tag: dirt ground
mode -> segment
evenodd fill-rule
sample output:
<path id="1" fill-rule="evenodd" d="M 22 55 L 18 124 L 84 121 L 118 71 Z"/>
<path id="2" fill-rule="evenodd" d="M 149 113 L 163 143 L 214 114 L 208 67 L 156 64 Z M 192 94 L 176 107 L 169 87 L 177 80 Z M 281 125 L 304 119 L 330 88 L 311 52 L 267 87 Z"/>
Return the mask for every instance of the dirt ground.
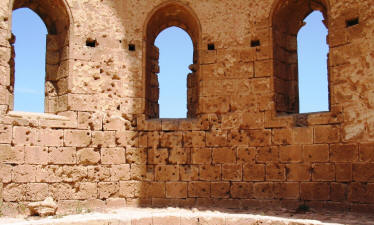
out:
<path id="1" fill-rule="evenodd" d="M 97 212 L 60 216 L 62 215 L 44 218 L 33 217 L 21 218 L 0 218 L 0 224 L 23 225 L 40 225 L 51 224 L 63 225 L 72 224 L 76 225 L 80 224 L 87 225 L 173 225 L 188 225 L 192 224 L 201 225 L 245 225 L 243 224 L 264 225 L 306 225 L 328 224 L 365 225 L 374 224 L 374 214 L 369 214 L 348 212 L 316 211 L 311 210 L 304 212 L 298 212 L 286 210 L 271 210 L 233 211 L 227 210 L 223 211 L 217 210 L 191 209 L 191 210 L 175 208 L 159 209 L 141 208 L 123 208 L 101 213 Z"/>

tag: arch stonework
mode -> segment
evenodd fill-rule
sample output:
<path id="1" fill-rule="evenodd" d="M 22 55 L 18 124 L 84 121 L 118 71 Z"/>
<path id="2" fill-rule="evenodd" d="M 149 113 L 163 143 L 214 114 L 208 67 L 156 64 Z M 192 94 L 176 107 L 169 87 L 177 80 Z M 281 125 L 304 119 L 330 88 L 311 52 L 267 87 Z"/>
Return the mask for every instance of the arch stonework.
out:
<path id="1" fill-rule="evenodd" d="M 276 111 L 281 114 L 299 113 L 299 96 L 297 50 L 297 35 L 300 29 L 304 24 L 305 17 L 315 10 L 321 11 L 325 18 L 324 22 L 328 29 L 328 4 L 324 1 L 306 0 L 304 1 L 279 1 L 273 6 L 271 18 L 272 18 L 272 27 L 274 66 L 274 79 L 275 103 Z"/>
<path id="2" fill-rule="evenodd" d="M 374 65 L 371 60 L 374 49 L 372 34 L 374 21 L 372 1 L 272 0 L 245 0 L 231 1 L 171 0 L 137 1 L 133 0 L 99 1 L 13 0 L 0 3 L 0 191 L 1 213 L 6 215 L 23 214 L 22 206 L 43 200 L 50 196 L 57 202 L 59 214 L 71 213 L 78 207 L 88 207 L 93 210 L 114 205 L 149 206 L 153 207 L 168 206 L 192 207 L 209 205 L 230 208 L 249 208 L 254 205 L 269 205 L 294 208 L 303 204 L 318 207 L 358 210 L 372 209 L 374 205 L 374 103 Z M 303 18 L 312 10 L 321 10 L 324 14 L 329 31 L 328 40 L 330 50 L 328 63 L 330 90 L 330 111 L 307 114 L 288 113 L 278 108 L 276 100 L 277 52 L 273 50 L 278 43 L 278 30 L 284 28 L 291 36 L 297 33 Z M 47 82 L 57 90 L 46 95 L 49 102 L 56 102 L 42 114 L 12 111 L 11 95 L 12 53 L 10 31 L 10 16 L 13 9 L 27 6 L 34 10 L 45 22 L 49 31 L 47 54 Z M 179 26 L 188 32 L 194 44 L 194 63 L 191 67 L 193 72 L 188 79 L 189 97 L 189 114 L 187 119 L 159 119 L 153 88 L 157 89 L 157 51 L 152 44 L 160 31 L 170 26 Z M 294 43 L 288 42 L 289 52 L 295 49 Z"/>
<path id="3" fill-rule="evenodd" d="M 46 43 L 46 61 L 45 98 L 45 112 L 55 114 L 67 110 L 66 104 L 62 103 L 67 93 L 66 87 L 69 79 L 67 71 L 68 71 L 69 45 L 72 20 L 70 9 L 65 0 L 53 1 L 46 0 L 40 1 L 12 0 L 9 3 L 11 7 L 10 16 L 13 10 L 26 7 L 31 9 L 40 17 L 47 27 L 48 33 Z M 10 90 L 11 99 L 14 99 L 13 90 L 15 77 L 14 64 L 14 52 L 11 59 Z M 13 100 L 9 102 L 9 109 L 13 110 Z M 14 50 L 12 44 L 12 53 Z M 11 43 L 14 44 L 14 39 Z"/>
<path id="4" fill-rule="evenodd" d="M 198 106 L 198 82 L 199 52 L 201 40 L 201 26 L 195 13 L 187 6 L 177 1 L 169 1 L 158 6 L 152 11 L 146 20 L 144 27 L 144 42 L 145 52 L 143 52 L 145 59 L 144 74 L 145 72 L 145 103 L 145 111 L 148 118 L 159 118 L 159 106 L 158 101 L 159 91 L 157 74 L 159 70 L 158 62 L 159 52 L 158 48 L 154 44 L 156 38 L 161 31 L 169 27 L 174 26 L 181 28 L 189 34 L 192 40 L 194 49 L 193 61 L 193 65 L 189 66 L 194 70 L 188 75 L 187 82 L 187 117 L 190 118 L 196 117 Z"/>

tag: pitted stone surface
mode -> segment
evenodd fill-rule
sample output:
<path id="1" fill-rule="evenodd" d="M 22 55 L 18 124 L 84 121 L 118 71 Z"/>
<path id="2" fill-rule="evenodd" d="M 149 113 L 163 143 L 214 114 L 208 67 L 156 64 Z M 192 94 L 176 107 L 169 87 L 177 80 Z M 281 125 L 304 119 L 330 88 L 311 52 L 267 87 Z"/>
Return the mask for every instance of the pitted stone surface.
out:
<path id="1" fill-rule="evenodd" d="M 255 207 L 278 206 L 294 209 L 303 204 L 316 208 L 374 212 L 374 26 L 374 6 L 371 0 L 250 0 L 114 0 L 110 1 L 96 0 L 0 0 L 0 214 L 11 215 L 28 214 L 25 205 L 41 201 L 50 196 L 56 200 L 59 215 L 85 207 L 91 208 L 131 206 L 138 207 L 212 207 L 246 209 Z M 14 112 L 14 43 L 16 39 L 11 30 L 11 11 L 22 7 L 28 7 L 40 16 L 47 28 L 45 113 Z M 328 31 L 327 41 L 330 49 L 328 57 L 329 111 L 306 114 L 298 114 L 296 35 L 306 15 L 316 9 L 323 13 Z M 160 70 L 158 62 L 160 51 L 153 43 L 160 31 L 170 26 L 180 26 L 190 35 L 194 48 L 193 62 L 186 80 L 188 114 L 186 119 L 160 119 L 158 102 L 159 90 L 158 74 Z"/>

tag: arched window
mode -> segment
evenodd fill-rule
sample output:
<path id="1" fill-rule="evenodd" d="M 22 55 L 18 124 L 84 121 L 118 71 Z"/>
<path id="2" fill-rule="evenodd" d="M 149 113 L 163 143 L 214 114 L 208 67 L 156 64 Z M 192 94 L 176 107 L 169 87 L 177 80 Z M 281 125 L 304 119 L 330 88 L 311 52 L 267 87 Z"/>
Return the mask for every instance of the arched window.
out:
<path id="1" fill-rule="evenodd" d="M 17 38 L 14 45 L 15 49 L 15 72 L 14 95 L 14 110 L 19 111 L 40 112 L 44 112 L 44 94 L 45 72 L 46 44 L 46 38 L 47 30 L 45 25 L 38 15 L 31 10 L 26 8 L 14 10 L 12 17 L 12 32 Z"/>
<path id="2" fill-rule="evenodd" d="M 159 102 L 160 118 L 184 118 L 187 114 L 187 76 L 191 71 L 188 69 L 189 65 L 193 64 L 192 60 L 193 54 L 193 45 L 190 36 L 183 29 L 176 27 L 171 27 L 162 31 L 157 37 L 155 41 L 155 46 L 157 46 L 159 50 L 159 62 L 160 72 L 158 75 L 159 87 L 160 91 L 159 96 Z"/>
<path id="3" fill-rule="evenodd" d="M 184 30 L 191 38 L 193 46 L 193 50 L 192 65 L 189 67 L 191 71 L 187 78 L 187 82 L 185 83 L 187 86 L 187 117 L 192 118 L 196 116 L 198 107 L 198 85 L 199 63 L 198 51 L 200 42 L 200 25 L 195 14 L 186 6 L 177 2 L 173 2 L 162 5 L 156 8 L 152 13 L 146 23 L 145 36 L 146 43 L 144 56 L 145 60 L 144 72 L 145 76 L 145 113 L 147 118 L 160 118 L 159 101 L 159 97 L 160 93 L 159 89 L 164 87 L 158 85 L 160 81 L 158 75 L 160 71 L 159 50 L 155 45 L 155 40 L 160 33 L 167 28 L 175 26 Z M 174 111 L 181 111 L 185 107 L 179 106 L 183 108 Z M 176 102 L 169 102 L 170 105 Z M 178 74 L 173 76 L 182 76 Z M 182 69 L 186 69 L 184 65 Z M 177 104 L 173 104 L 177 107 Z"/>
<path id="4" fill-rule="evenodd" d="M 323 17 L 322 13 L 318 11 L 314 11 L 305 18 L 304 22 L 306 23 L 300 30 L 297 37 L 298 43 L 297 42 L 298 50 L 298 63 L 299 85 L 299 103 L 300 113 L 306 113 L 324 111 L 328 111 L 329 109 L 328 83 L 327 60 L 327 55 L 329 51 L 329 48 L 326 41 L 327 33 L 327 29 L 323 23 Z"/>
<path id="5" fill-rule="evenodd" d="M 307 39 L 299 38 L 300 47 L 298 44 L 298 35 L 299 31 L 303 34 L 305 29 L 308 30 L 308 24 L 302 29 L 306 17 L 314 11 L 320 11 L 325 19 L 323 22 L 327 28 L 327 5 L 325 0 L 303 0 L 301 1 L 278 1 L 273 10 L 272 27 L 273 32 L 274 68 L 275 110 L 280 114 L 286 114 L 304 112 L 329 111 L 329 101 L 327 64 L 326 49 L 324 49 L 324 54 L 318 54 L 318 48 L 321 49 L 321 45 L 314 42 L 312 47 L 313 55 L 310 59 L 304 62 L 306 54 L 304 43 L 309 42 Z M 305 104 L 309 105 L 314 103 L 308 101 L 305 97 L 305 92 L 308 92 L 309 87 L 311 87 L 313 97 L 315 98 L 317 92 L 322 93 L 323 99 L 319 101 L 319 106 L 312 109 L 305 108 Z M 310 75 L 305 72 L 305 65 L 309 66 L 314 65 L 317 75 Z M 323 77 L 320 81 L 305 83 L 305 79 L 319 77 Z M 318 36 L 326 41 L 326 33 L 319 33 L 314 32 L 313 39 Z M 317 61 L 322 62 L 317 65 Z M 309 17 L 306 22 L 310 21 Z M 302 107 L 300 111 L 300 103 Z M 325 106 L 327 101 L 327 107 Z"/>
<path id="6" fill-rule="evenodd" d="M 13 5 L 14 17 L 12 21 L 16 27 L 12 31 L 15 36 L 15 40 L 19 36 L 19 41 L 14 46 L 14 41 L 11 42 L 13 54 L 10 63 L 11 69 L 9 94 L 12 95 L 16 94 L 16 104 L 22 97 L 18 96 L 19 92 L 38 92 L 44 95 L 44 112 L 49 113 L 56 113 L 68 110 L 68 106 L 66 102 L 68 91 L 67 87 L 68 81 L 68 50 L 69 40 L 68 42 L 70 20 L 64 0 L 57 0 L 52 2 L 48 0 L 31 1 L 25 0 L 14 0 Z M 44 55 L 45 62 L 43 66 L 43 60 L 38 60 L 39 64 L 27 64 L 26 66 L 18 65 L 18 59 L 23 57 L 21 51 L 29 51 L 35 53 L 32 48 L 37 46 L 32 43 L 31 36 L 27 36 L 25 45 L 17 46 L 22 42 L 25 29 L 29 29 L 26 23 L 31 21 L 17 21 L 18 12 L 26 12 L 34 17 L 39 17 L 45 25 L 47 32 L 46 37 L 44 32 L 44 40 L 39 39 L 39 44 L 45 46 Z M 35 90 L 30 86 L 30 82 L 26 81 L 27 85 L 21 85 L 25 80 L 29 78 L 34 81 L 36 77 L 42 77 L 45 72 L 45 79 L 42 83 L 45 87 L 44 93 L 41 86 L 38 87 L 39 90 Z M 17 110 L 38 111 L 43 111 L 40 109 L 36 110 L 28 108 L 26 109 L 20 108 L 16 105 Z M 13 110 L 14 104 L 11 100 L 9 103 L 9 110 Z M 28 55 L 26 61 L 31 62 L 34 58 Z M 36 68 L 38 68 L 37 75 L 30 73 Z M 17 62 L 15 62 L 14 53 L 17 49 Z M 25 70 L 27 78 L 23 78 L 21 74 Z M 36 49 L 43 53 L 43 46 Z M 16 93 L 13 90 L 16 82 Z"/>

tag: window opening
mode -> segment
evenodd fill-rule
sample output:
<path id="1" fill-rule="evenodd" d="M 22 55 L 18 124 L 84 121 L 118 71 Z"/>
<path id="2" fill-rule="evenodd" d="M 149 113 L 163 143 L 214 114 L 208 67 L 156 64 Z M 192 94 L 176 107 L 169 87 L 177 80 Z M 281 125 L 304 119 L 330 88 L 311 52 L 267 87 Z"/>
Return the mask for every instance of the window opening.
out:
<path id="1" fill-rule="evenodd" d="M 33 11 L 27 8 L 19 8 L 21 9 L 14 10 L 12 16 L 12 32 L 16 38 L 14 45 L 15 53 L 15 70 L 14 93 L 14 110 L 18 111 L 39 112 L 44 112 L 45 84 L 46 60 L 46 40 L 47 30 L 46 26 L 40 17 Z"/>
<path id="2" fill-rule="evenodd" d="M 155 41 L 155 45 L 159 50 L 159 64 L 160 72 L 158 73 L 159 91 L 160 89 L 159 98 L 159 102 L 160 118 L 187 118 L 187 75 L 191 73 L 189 67 L 193 62 L 193 44 L 191 38 L 187 32 L 180 28 L 173 26 L 162 31 L 157 37 Z"/>
<path id="3" fill-rule="evenodd" d="M 299 90 L 299 113 L 309 113 L 314 112 L 329 111 L 329 100 L 328 81 L 327 58 L 329 50 L 326 39 L 327 37 L 328 31 L 323 22 L 323 16 L 321 12 L 317 11 L 314 11 L 305 18 L 304 22 L 306 23 L 299 31 L 297 36 L 298 56 L 298 68 Z"/>
<path id="4" fill-rule="evenodd" d="M 346 21 L 346 27 L 349 27 L 359 24 L 359 18 L 357 17 Z"/>

